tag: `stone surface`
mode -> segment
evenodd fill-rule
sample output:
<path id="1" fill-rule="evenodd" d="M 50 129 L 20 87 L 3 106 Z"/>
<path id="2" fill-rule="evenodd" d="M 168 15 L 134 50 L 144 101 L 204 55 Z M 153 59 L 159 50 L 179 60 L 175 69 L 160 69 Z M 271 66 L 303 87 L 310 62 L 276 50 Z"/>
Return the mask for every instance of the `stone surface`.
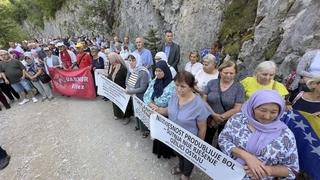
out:
<path id="1" fill-rule="evenodd" d="M 46 21 L 44 30 L 40 30 L 25 23 L 30 32 L 40 37 L 57 36 L 62 36 L 71 32 L 77 35 L 82 34 L 87 34 L 93 32 L 103 34 L 109 34 L 116 33 L 123 37 L 125 34 L 129 34 L 133 39 L 137 36 L 145 36 L 151 27 L 157 29 L 162 36 L 165 29 L 172 29 L 175 35 L 174 40 L 181 45 L 182 56 L 181 57 L 182 62 L 179 68 L 183 68 L 188 59 L 188 52 L 194 49 L 198 50 L 210 46 L 212 42 L 216 41 L 223 21 L 224 11 L 229 4 L 231 0 L 205 0 L 201 1 L 179 0 L 124 0 L 120 1 L 108 0 L 104 0 L 107 2 L 118 2 L 113 10 L 116 18 L 114 23 L 110 32 L 100 31 L 92 27 L 81 26 L 80 19 L 85 19 L 90 22 L 97 21 L 102 27 L 111 28 L 106 23 L 106 21 L 98 17 L 85 16 L 84 11 L 89 2 L 84 0 L 80 0 L 75 3 L 71 0 L 59 11 L 58 11 L 54 20 Z M 289 70 L 281 70 L 286 67 L 283 65 L 285 59 L 292 54 L 298 55 L 293 62 L 296 62 L 300 58 L 307 49 L 319 48 L 320 40 L 320 0 L 259 0 L 257 10 L 256 21 L 255 25 L 252 29 L 254 33 L 253 39 L 243 43 L 239 57 L 244 64 L 245 70 L 244 74 L 252 74 L 253 70 L 258 63 L 267 59 L 274 60 L 281 68 L 278 74 L 285 76 Z M 95 0 L 90 3 L 94 3 L 99 0 Z"/>
<path id="2" fill-rule="evenodd" d="M 92 101 L 62 97 L 58 97 L 49 103 L 48 101 L 35 103 L 30 102 L 20 107 L 17 102 L 13 104 L 11 109 L 0 111 L 0 144 L 11 156 L 10 164 L 5 169 L 0 171 L 0 179 L 6 180 L 13 179 L 26 179 L 24 180 L 44 179 L 137 179 L 141 180 L 160 179 L 168 180 L 173 179 L 178 179 L 178 176 L 174 176 L 170 174 L 170 169 L 178 163 L 177 158 L 165 159 L 158 159 L 152 152 L 152 140 L 142 138 L 139 131 L 134 131 L 134 121 L 127 125 L 123 125 L 121 120 L 113 120 L 112 106 L 110 102 L 103 101 L 99 98 Z M 191 179 L 204 180 L 211 179 L 206 175 L 195 167 Z"/>

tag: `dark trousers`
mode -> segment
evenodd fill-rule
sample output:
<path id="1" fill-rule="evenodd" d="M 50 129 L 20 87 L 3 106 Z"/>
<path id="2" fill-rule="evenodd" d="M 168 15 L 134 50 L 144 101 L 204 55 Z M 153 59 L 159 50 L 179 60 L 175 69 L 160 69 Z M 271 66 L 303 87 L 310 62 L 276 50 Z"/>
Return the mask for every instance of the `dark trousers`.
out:
<path id="1" fill-rule="evenodd" d="M 218 135 L 220 134 L 223 129 L 225 125 L 224 124 L 222 125 L 218 125 L 218 127 L 211 127 L 213 128 L 208 127 L 206 133 L 204 141 L 211 145 L 212 145 L 214 136 L 215 136 L 215 134 L 218 130 Z M 219 146 L 216 147 L 219 149 Z"/>
<path id="2" fill-rule="evenodd" d="M 3 149 L 2 149 L 0 145 L 0 160 L 5 159 L 3 158 L 7 157 L 7 152 Z"/>
<path id="3" fill-rule="evenodd" d="M 179 169 L 181 170 L 182 174 L 189 177 L 191 174 L 194 167 L 193 163 L 192 163 L 185 158 L 179 154 L 178 153 L 179 163 Z"/>
<path id="4" fill-rule="evenodd" d="M 8 103 L 6 98 L 3 94 L 1 90 L 0 91 L 0 102 L 7 108 L 11 107 L 10 106 Z M 1 105 L 0 108 L 1 110 Z"/>
<path id="5" fill-rule="evenodd" d="M 0 88 L 3 92 L 10 100 L 14 100 L 14 97 L 16 97 L 16 99 L 19 99 L 20 97 L 18 93 L 12 88 L 10 84 L 0 83 Z"/>

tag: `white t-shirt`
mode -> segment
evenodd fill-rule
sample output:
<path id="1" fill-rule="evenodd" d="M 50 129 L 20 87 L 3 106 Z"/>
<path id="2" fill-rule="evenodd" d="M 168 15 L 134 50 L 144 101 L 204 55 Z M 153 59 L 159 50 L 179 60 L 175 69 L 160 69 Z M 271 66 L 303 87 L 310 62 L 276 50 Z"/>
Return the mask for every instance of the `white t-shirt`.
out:
<path id="1" fill-rule="evenodd" d="M 196 74 L 195 78 L 197 82 L 197 86 L 201 91 L 205 91 L 204 90 L 210 80 L 217 79 L 219 74 L 218 70 L 217 73 L 213 74 L 209 74 L 203 71 L 203 69 L 201 70 Z"/>
<path id="2" fill-rule="evenodd" d="M 194 76 L 201 70 L 202 70 L 203 66 L 201 63 L 197 62 L 195 64 L 191 64 L 191 62 L 188 62 L 185 66 L 185 70 L 192 73 Z"/>

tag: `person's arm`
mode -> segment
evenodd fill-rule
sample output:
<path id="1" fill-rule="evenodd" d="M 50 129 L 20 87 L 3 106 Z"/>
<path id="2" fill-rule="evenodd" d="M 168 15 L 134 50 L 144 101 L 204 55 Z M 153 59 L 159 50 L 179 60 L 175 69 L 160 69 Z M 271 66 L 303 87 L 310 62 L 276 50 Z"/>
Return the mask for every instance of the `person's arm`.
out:
<path id="1" fill-rule="evenodd" d="M 148 105 L 152 102 L 151 98 L 152 94 L 153 90 L 152 92 L 153 88 L 153 86 L 154 84 L 152 80 L 149 84 L 149 85 L 145 93 L 144 94 L 143 99 L 144 103 Z"/>
<path id="2" fill-rule="evenodd" d="M 5 84 L 10 84 L 10 83 L 5 74 L 5 73 L 2 72 L 0 73 L 2 77 L 4 80 Z"/>
<path id="3" fill-rule="evenodd" d="M 162 115 L 164 116 L 168 116 L 168 108 L 159 107 L 156 109 L 156 113 L 157 112 Z"/>
<path id="4" fill-rule="evenodd" d="M 231 116 L 239 112 L 240 112 L 242 106 L 243 105 L 239 103 L 235 103 L 234 107 L 231 109 L 222 114 L 222 119 L 223 117 L 224 121 L 228 120 Z"/>
<path id="5" fill-rule="evenodd" d="M 177 67 L 180 60 L 180 49 L 179 45 L 175 44 L 176 48 L 176 53 L 174 58 L 174 62 L 172 64 L 173 67 Z"/>
<path id="6" fill-rule="evenodd" d="M 315 54 L 312 52 L 308 52 L 304 55 L 303 55 L 297 66 L 297 69 L 296 70 L 298 75 L 305 77 L 311 78 L 312 77 L 312 73 L 311 73 L 305 70 L 309 69 L 308 68 L 308 66 L 310 66 L 312 59 L 313 58 Z"/>
<path id="7" fill-rule="evenodd" d="M 266 171 L 270 172 L 270 176 L 277 177 L 288 177 L 289 175 L 289 171 L 287 167 L 283 165 L 276 165 L 274 166 L 267 166 L 265 167 L 269 170 Z"/>
<path id="8" fill-rule="evenodd" d="M 237 157 L 245 161 L 246 166 L 245 167 L 246 174 L 250 176 L 252 179 L 252 177 L 255 179 L 262 179 L 263 177 L 270 176 L 271 174 L 271 168 L 266 167 L 263 162 L 259 160 L 256 156 L 240 148 L 236 147 L 234 147 L 233 149 L 232 147 L 232 152 L 233 156 Z"/>
<path id="9" fill-rule="evenodd" d="M 149 80 L 148 73 L 144 71 L 141 71 L 139 72 L 140 76 L 139 78 L 141 78 L 137 81 L 141 81 L 139 83 L 139 87 L 137 88 L 131 89 L 131 88 L 127 90 L 127 93 L 130 94 L 137 94 L 145 92 L 146 88 L 147 89 L 149 82 Z"/>
<path id="10" fill-rule="evenodd" d="M 197 122 L 198 132 L 198 137 L 203 140 L 205 139 L 206 132 L 207 128 L 207 124 L 206 120 L 202 121 Z"/>
<path id="11" fill-rule="evenodd" d="M 39 67 L 37 72 L 32 78 L 32 79 L 36 78 L 43 73 L 43 72 L 42 68 Z"/>
<path id="12" fill-rule="evenodd" d="M 25 69 L 22 70 L 22 75 L 21 79 L 25 79 L 25 77 L 27 73 Z"/>
<path id="13" fill-rule="evenodd" d="M 33 79 L 31 75 L 26 71 L 23 72 L 23 73 L 28 79 L 32 80 Z"/>

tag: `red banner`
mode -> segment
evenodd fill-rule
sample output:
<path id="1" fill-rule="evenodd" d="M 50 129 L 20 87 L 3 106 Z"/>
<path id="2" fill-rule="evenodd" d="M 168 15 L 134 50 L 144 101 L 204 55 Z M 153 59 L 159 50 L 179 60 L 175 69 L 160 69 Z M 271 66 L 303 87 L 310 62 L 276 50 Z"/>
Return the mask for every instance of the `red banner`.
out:
<path id="1" fill-rule="evenodd" d="M 55 68 L 50 68 L 49 71 L 52 79 L 52 83 L 53 91 L 59 93 L 63 95 L 71 96 L 75 96 L 84 98 L 88 98 L 92 99 L 96 97 L 96 92 L 93 79 L 90 68 L 86 68 L 67 71 L 61 69 Z"/>

